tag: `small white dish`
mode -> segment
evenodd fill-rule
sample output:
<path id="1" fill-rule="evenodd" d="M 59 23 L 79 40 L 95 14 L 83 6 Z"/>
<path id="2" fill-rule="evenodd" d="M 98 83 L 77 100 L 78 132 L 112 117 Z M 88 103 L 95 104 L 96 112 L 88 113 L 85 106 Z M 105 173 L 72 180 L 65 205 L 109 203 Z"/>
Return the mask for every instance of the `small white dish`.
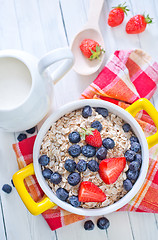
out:
<path id="1" fill-rule="evenodd" d="M 73 41 L 71 45 L 71 49 L 75 58 L 75 62 L 73 68 L 78 74 L 85 75 L 90 75 L 96 72 L 100 67 L 102 63 L 104 58 L 103 52 L 100 56 L 100 60 L 98 59 L 90 60 L 83 55 L 80 49 L 80 46 L 81 42 L 85 39 L 91 39 L 99 43 L 99 44 L 104 50 L 104 41 L 101 33 L 99 27 L 98 23 L 104 0 L 97 0 L 97 4 L 95 0 L 91 0 L 90 3 L 90 8 L 88 21 L 86 25 L 84 27 L 76 36 Z"/>

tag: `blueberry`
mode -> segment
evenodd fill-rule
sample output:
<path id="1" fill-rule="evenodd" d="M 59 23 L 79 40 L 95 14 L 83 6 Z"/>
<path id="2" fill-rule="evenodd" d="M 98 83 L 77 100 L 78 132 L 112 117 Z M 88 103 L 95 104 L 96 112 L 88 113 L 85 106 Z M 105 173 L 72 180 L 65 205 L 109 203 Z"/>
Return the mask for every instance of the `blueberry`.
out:
<path id="1" fill-rule="evenodd" d="M 82 148 L 82 154 L 87 157 L 89 158 L 94 156 L 96 154 L 96 150 L 95 147 L 88 145 L 84 146 Z"/>
<path id="2" fill-rule="evenodd" d="M 26 133 L 33 134 L 34 133 L 36 128 L 34 127 L 32 128 L 31 128 L 25 131 L 28 132 Z"/>
<path id="3" fill-rule="evenodd" d="M 88 167 L 90 171 L 95 172 L 97 172 L 99 169 L 99 163 L 98 162 L 94 160 L 90 160 L 88 163 Z"/>
<path id="4" fill-rule="evenodd" d="M 110 225 L 110 223 L 108 219 L 104 217 L 101 218 L 100 217 L 97 221 L 97 224 L 98 228 L 104 230 L 102 229 L 107 229 Z"/>
<path id="5" fill-rule="evenodd" d="M 41 155 L 38 160 L 40 164 L 40 165 L 44 166 L 48 165 L 48 164 L 50 160 L 48 156 L 46 155 Z"/>
<path id="6" fill-rule="evenodd" d="M 135 136 L 131 136 L 130 138 L 130 142 L 138 142 L 139 144 L 139 141 L 137 137 Z"/>
<path id="7" fill-rule="evenodd" d="M 76 157 L 80 155 L 81 151 L 81 147 L 79 145 L 75 144 L 75 145 L 70 146 L 68 150 L 69 154 L 73 157 Z"/>
<path id="8" fill-rule="evenodd" d="M 133 171 L 137 171 L 140 167 L 140 163 L 139 162 L 134 160 L 135 161 L 132 161 L 129 165 L 129 170 Z"/>
<path id="9" fill-rule="evenodd" d="M 60 183 L 62 179 L 61 175 L 57 172 L 53 172 L 55 173 L 52 173 L 50 178 L 50 182 L 54 184 L 59 184 Z"/>
<path id="10" fill-rule="evenodd" d="M 66 170 L 70 172 L 74 172 L 76 168 L 76 164 L 74 160 L 70 159 L 67 159 L 65 162 L 64 166 Z"/>
<path id="11" fill-rule="evenodd" d="M 76 166 L 76 169 L 79 171 L 77 172 L 82 172 L 86 171 L 87 167 L 87 162 L 86 161 L 81 159 L 81 161 L 80 159 Z"/>
<path id="12" fill-rule="evenodd" d="M 80 136 L 79 132 L 75 131 L 74 131 L 70 133 L 68 137 L 70 142 L 73 143 L 78 143 L 80 140 Z"/>
<path id="13" fill-rule="evenodd" d="M 2 189 L 4 192 L 9 194 L 12 190 L 12 187 L 8 184 L 4 184 L 2 188 Z"/>
<path id="14" fill-rule="evenodd" d="M 107 149 L 105 147 L 101 147 L 97 150 L 96 155 L 96 157 L 100 160 L 102 160 L 106 158 L 107 153 Z"/>
<path id="15" fill-rule="evenodd" d="M 142 162 L 142 158 L 141 154 L 137 153 L 135 156 L 134 160 L 139 162 L 139 163 L 141 167 Z"/>
<path id="16" fill-rule="evenodd" d="M 98 121 L 94 121 L 91 125 L 91 127 L 96 129 L 100 132 L 102 129 L 102 124 Z"/>
<path id="17" fill-rule="evenodd" d="M 84 225 L 84 229 L 87 230 L 93 230 L 94 228 L 94 223 L 90 220 L 89 220 L 85 222 Z"/>
<path id="18" fill-rule="evenodd" d="M 71 173 L 68 177 L 68 182 L 71 186 L 75 186 L 80 182 L 81 178 L 79 173 L 75 172 L 73 173 Z"/>
<path id="19" fill-rule="evenodd" d="M 42 172 L 43 177 L 46 179 L 50 179 L 51 176 L 53 172 L 49 169 L 47 168 L 45 168 Z"/>
<path id="20" fill-rule="evenodd" d="M 85 118 L 87 118 L 92 115 L 92 108 L 88 105 L 84 107 L 82 111 L 82 116 Z"/>
<path id="21" fill-rule="evenodd" d="M 127 173 L 127 177 L 130 181 L 131 180 L 135 181 L 138 177 L 139 174 L 138 171 L 134 171 L 128 170 Z"/>
<path id="22" fill-rule="evenodd" d="M 107 149 L 113 149 L 115 145 L 115 144 L 114 140 L 108 137 L 109 138 L 105 138 L 102 143 L 103 143 L 103 146 Z"/>
<path id="23" fill-rule="evenodd" d="M 126 159 L 126 161 L 132 162 L 134 159 L 136 153 L 135 152 L 131 150 L 127 150 L 124 155 Z"/>
<path id="24" fill-rule="evenodd" d="M 106 118 L 108 115 L 108 110 L 105 108 L 98 107 L 94 110 L 97 110 L 95 111 L 99 113 L 97 114 L 100 114 L 104 117 Z"/>
<path id="25" fill-rule="evenodd" d="M 125 132 L 129 132 L 131 130 L 131 126 L 127 123 L 125 123 L 122 127 L 124 131 Z"/>
<path id="26" fill-rule="evenodd" d="M 15 187 L 13 180 L 12 178 L 11 180 L 12 186 Z"/>
<path id="27" fill-rule="evenodd" d="M 19 142 L 27 138 L 27 135 L 24 133 L 22 133 L 18 135 L 17 139 Z"/>
<path id="28" fill-rule="evenodd" d="M 72 195 L 69 199 L 70 204 L 75 207 L 79 207 L 81 204 L 81 202 L 79 202 L 78 197 L 73 195 L 73 197 Z"/>
<path id="29" fill-rule="evenodd" d="M 128 179 L 127 179 L 123 181 L 123 186 L 126 191 L 130 191 L 131 190 L 133 186 L 131 181 Z"/>
<path id="30" fill-rule="evenodd" d="M 58 188 L 56 192 L 57 197 L 58 197 L 60 200 L 65 201 L 68 199 L 69 195 L 68 191 L 63 188 Z"/>
<path id="31" fill-rule="evenodd" d="M 135 142 L 131 142 L 131 148 L 130 149 L 135 152 L 137 153 L 138 152 L 141 150 L 141 145 L 139 143 Z"/>

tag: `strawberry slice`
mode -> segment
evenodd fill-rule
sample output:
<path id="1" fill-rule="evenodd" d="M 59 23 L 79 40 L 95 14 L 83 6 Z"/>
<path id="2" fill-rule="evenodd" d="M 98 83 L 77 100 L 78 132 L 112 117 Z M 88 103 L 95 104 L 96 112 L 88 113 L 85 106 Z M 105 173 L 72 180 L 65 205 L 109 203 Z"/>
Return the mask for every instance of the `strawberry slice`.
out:
<path id="1" fill-rule="evenodd" d="M 83 140 L 85 140 L 87 144 L 92 146 L 95 147 L 101 147 L 102 145 L 102 139 L 100 133 L 97 129 L 93 128 L 90 128 L 87 130 L 83 128 L 82 128 L 84 131 L 84 133 L 80 133 Z"/>
<path id="2" fill-rule="evenodd" d="M 106 200 L 106 196 L 104 192 L 97 186 L 91 182 L 87 181 L 82 181 L 84 182 L 81 182 L 79 190 L 78 198 L 80 202 L 102 202 Z"/>
<path id="3" fill-rule="evenodd" d="M 100 164 L 99 165 L 99 172 L 100 176 L 105 183 L 107 184 L 111 184 L 115 182 L 118 178 L 125 167 L 126 163 L 126 159 L 125 157 L 122 157 L 118 158 L 111 158 L 102 160 Z"/>

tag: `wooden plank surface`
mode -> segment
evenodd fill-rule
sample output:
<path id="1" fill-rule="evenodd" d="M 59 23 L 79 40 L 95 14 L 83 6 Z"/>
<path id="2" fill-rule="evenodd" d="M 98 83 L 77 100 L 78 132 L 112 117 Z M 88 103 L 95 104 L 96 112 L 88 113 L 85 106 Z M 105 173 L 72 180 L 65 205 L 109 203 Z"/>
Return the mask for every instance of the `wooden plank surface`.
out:
<path id="1" fill-rule="evenodd" d="M 89 0 L 38 0 L 34 1 L 28 0 L 1 0 L 0 17 L 0 32 L 1 36 L 0 41 L 0 49 L 12 48 L 22 49 L 38 57 L 40 57 L 47 52 L 56 48 L 70 45 L 75 35 L 82 27 L 86 22 L 88 18 Z M 111 225 L 107 231 L 101 231 L 95 226 L 94 232 L 86 232 L 83 228 L 84 220 L 53 232 L 49 228 L 42 216 L 32 216 L 27 210 L 23 204 L 15 189 L 12 192 L 9 196 L 0 190 L 0 197 L 1 201 L 0 208 L 0 240 L 22 240 L 41 240 L 45 239 L 50 240 L 74 240 L 91 238 L 91 240 L 101 239 L 104 240 L 126 239 L 145 240 L 156 240 L 158 235 L 158 214 L 128 213 L 114 213 L 107 215 Z M 158 62 L 158 50 L 157 46 L 158 32 L 158 2 L 155 0 L 126 1 L 131 10 L 126 18 L 126 22 L 134 14 L 145 12 L 150 13 L 154 20 L 154 24 L 147 27 L 146 31 L 140 35 L 127 35 L 124 30 L 125 28 L 125 22 L 120 26 L 116 28 L 112 29 L 107 25 L 107 19 L 109 10 L 118 3 L 125 1 L 105 0 L 99 23 L 104 38 L 106 49 L 106 56 L 105 60 L 107 60 L 111 53 L 117 49 L 142 48 L 154 57 Z M 72 70 L 54 87 L 53 110 L 70 101 L 78 99 L 82 91 L 94 80 L 98 73 L 92 75 L 88 77 L 81 77 Z M 1 164 L 0 175 L 0 189 L 4 183 L 10 183 L 12 175 L 17 169 L 16 159 L 11 146 L 16 139 L 14 134 L 0 133 L 0 160 Z M 158 92 L 156 92 L 153 101 L 158 110 Z M 93 220 L 95 224 L 97 220 L 95 216 Z"/>

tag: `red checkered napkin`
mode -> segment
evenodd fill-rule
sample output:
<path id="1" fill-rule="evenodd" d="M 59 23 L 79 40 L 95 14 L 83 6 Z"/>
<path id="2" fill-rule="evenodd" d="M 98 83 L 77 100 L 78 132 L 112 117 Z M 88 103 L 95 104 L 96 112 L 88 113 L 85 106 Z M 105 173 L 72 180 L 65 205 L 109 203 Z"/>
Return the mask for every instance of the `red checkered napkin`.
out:
<path id="1" fill-rule="evenodd" d="M 156 89 L 156 84 L 158 81 L 158 64 L 151 59 L 151 57 L 141 50 L 135 50 L 133 51 L 116 51 L 109 60 L 107 64 L 102 71 L 90 86 L 85 90 L 81 96 L 81 98 L 94 98 L 109 101 L 122 107 L 125 109 L 128 105 L 141 97 L 151 98 Z M 148 173 L 145 182 L 138 193 L 130 202 L 120 209 L 120 211 L 126 211 L 149 212 L 158 213 L 158 146 L 156 145 L 150 149 L 150 161 Z M 70 213 L 58 207 L 46 211 L 42 214 L 52 230 L 53 230 L 80 220 L 84 219 L 84 217 Z M 13 148 L 16 154 L 19 167 L 20 169 L 32 162 L 32 155 L 35 136 L 26 139 L 19 143 L 13 144 Z M 37 181 L 35 176 L 30 176 L 24 181 L 29 192 L 35 201 L 39 201 L 43 197 L 43 193 Z M 143 111 L 137 115 L 137 119 L 144 131 L 146 136 L 156 133 L 156 129 L 150 117 Z"/>

